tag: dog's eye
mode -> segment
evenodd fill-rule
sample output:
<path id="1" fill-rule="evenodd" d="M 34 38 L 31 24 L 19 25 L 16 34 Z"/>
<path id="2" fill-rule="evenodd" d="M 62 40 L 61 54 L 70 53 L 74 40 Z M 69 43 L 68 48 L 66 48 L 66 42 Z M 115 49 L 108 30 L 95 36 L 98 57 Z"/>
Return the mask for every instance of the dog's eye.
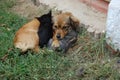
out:
<path id="1" fill-rule="evenodd" d="M 54 27 L 53 25 L 53 29 L 57 29 L 57 28 L 56 24 Z"/>
<path id="2" fill-rule="evenodd" d="M 70 26 L 64 26 L 63 29 L 66 29 Z"/>

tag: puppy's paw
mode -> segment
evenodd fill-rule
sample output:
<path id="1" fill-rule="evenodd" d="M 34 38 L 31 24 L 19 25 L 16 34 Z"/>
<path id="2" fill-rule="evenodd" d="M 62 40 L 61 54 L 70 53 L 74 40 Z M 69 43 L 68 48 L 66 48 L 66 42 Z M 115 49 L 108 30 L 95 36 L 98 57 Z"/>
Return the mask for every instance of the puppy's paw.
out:
<path id="1" fill-rule="evenodd" d="M 58 40 L 54 40 L 52 43 L 52 47 L 55 48 L 61 47 L 60 46 L 60 44 Z"/>

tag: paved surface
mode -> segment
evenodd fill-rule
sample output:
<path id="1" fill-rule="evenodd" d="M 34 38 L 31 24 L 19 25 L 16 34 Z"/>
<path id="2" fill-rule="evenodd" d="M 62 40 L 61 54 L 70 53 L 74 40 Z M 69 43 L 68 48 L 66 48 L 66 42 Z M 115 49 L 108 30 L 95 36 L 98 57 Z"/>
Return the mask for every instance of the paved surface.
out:
<path id="1" fill-rule="evenodd" d="M 95 32 L 93 33 L 97 34 L 105 32 L 106 22 L 106 14 L 100 12 L 94 9 L 89 5 L 84 4 L 79 1 L 81 0 L 62 0 L 64 1 L 56 0 L 38 0 L 41 2 L 39 3 L 44 3 L 50 6 L 50 7 L 54 7 L 59 10 L 62 10 L 63 12 L 67 11 L 72 12 L 74 16 L 76 16 L 81 22 L 82 23 L 86 25 L 89 25 L 88 31 L 91 32 Z"/>

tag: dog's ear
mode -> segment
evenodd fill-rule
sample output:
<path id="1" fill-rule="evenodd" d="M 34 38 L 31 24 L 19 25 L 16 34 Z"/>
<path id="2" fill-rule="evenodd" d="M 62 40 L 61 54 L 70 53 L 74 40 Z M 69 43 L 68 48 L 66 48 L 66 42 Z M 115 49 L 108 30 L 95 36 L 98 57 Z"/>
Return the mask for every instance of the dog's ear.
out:
<path id="1" fill-rule="evenodd" d="M 76 17 L 72 16 L 69 17 L 70 23 L 71 27 L 72 25 L 73 30 L 74 30 L 78 29 L 76 28 L 79 27 L 80 22 Z"/>
<path id="2" fill-rule="evenodd" d="M 52 11 L 50 10 L 48 14 L 51 15 L 52 15 Z"/>
<path id="3" fill-rule="evenodd" d="M 51 10 L 46 14 L 49 15 L 51 18 L 52 16 L 52 11 Z"/>

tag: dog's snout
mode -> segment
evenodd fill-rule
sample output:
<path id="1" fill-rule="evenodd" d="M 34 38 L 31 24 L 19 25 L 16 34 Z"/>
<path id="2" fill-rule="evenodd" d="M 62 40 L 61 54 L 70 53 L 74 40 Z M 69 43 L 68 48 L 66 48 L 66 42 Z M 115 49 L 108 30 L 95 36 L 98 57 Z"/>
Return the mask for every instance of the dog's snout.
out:
<path id="1" fill-rule="evenodd" d="M 61 38 L 60 34 L 57 34 L 56 36 L 59 40 Z"/>

